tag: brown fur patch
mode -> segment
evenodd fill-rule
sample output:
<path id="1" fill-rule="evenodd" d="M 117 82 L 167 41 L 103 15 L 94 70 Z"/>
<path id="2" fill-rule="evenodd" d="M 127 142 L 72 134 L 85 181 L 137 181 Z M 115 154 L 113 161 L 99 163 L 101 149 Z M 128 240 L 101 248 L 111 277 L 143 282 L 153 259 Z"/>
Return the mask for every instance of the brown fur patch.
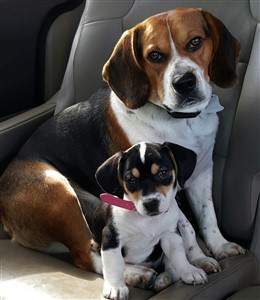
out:
<path id="1" fill-rule="evenodd" d="M 221 21 L 208 12 L 201 10 L 201 14 L 203 15 L 210 38 L 212 42 L 212 46 L 213 50 L 209 67 L 209 75 L 212 81 L 219 86 L 225 88 L 231 86 L 235 82 L 236 76 L 236 67 L 238 60 L 240 49 L 240 45 L 238 41 L 232 35 L 224 25 Z"/>
<path id="2" fill-rule="evenodd" d="M 112 155 L 115 153 L 119 151 L 123 151 L 129 148 L 131 145 L 125 133 L 119 124 L 110 105 L 109 106 L 106 113 L 107 127 L 108 133 L 111 141 L 110 146 L 110 155 Z"/>
<path id="3" fill-rule="evenodd" d="M 0 200 L 3 212 L 2 221 L 11 234 L 13 239 L 24 246 L 39 250 L 44 250 L 53 242 L 60 242 L 67 246 L 70 250 L 76 265 L 91 270 L 90 250 L 91 246 L 91 234 L 84 218 L 76 195 L 72 187 L 67 179 L 53 167 L 46 163 L 33 161 L 14 161 L 8 167 L 0 180 Z"/>
<path id="4" fill-rule="evenodd" d="M 142 190 L 141 192 L 141 190 L 133 192 L 133 193 L 128 190 L 126 185 L 125 182 L 123 183 L 124 191 L 129 195 L 131 195 L 131 199 L 135 202 L 139 201 L 137 200 L 140 199 L 141 195 Z"/>
<path id="5" fill-rule="evenodd" d="M 163 194 L 166 198 L 166 196 L 170 189 L 172 189 L 172 184 L 171 184 L 167 186 L 160 186 L 156 188 L 156 191 L 160 193 L 161 194 Z"/>
<path id="6" fill-rule="evenodd" d="M 200 10 L 191 8 L 190 9 L 184 8 L 186 9 L 179 8 L 169 13 L 168 21 L 174 43 L 179 55 L 188 57 L 190 59 L 200 66 L 203 70 L 205 75 L 208 76 L 208 70 L 210 62 L 211 62 L 213 47 L 211 38 L 207 36 L 205 31 L 206 25 L 205 21 L 202 15 Z M 194 52 L 187 52 L 186 47 L 187 43 L 192 39 L 199 36 L 203 39 L 203 44 L 201 48 Z"/>
<path id="7" fill-rule="evenodd" d="M 154 162 L 151 166 L 151 172 L 153 175 L 157 174 L 157 173 L 159 169 L 159 165 L 158 165 L 155 163 Z"/>
<path id="8" fill-rule="evenodd" d="M 140 176 L 140 173 L 138 169 L 137 168 L 133 168 L 131 171 L 132 175 L 137 178 L 141 177 Z"/>
<path id="9" fill-rule="evenodd" d="M 116 94 L 125 104 L 129 108 L 136 109 L 145 104 L 150 94 L 150 83 L 148 78 L 141 65 L 140 37 L 142 34 L 142 25 L 140 24 L 133 28 L 124 32 L 124 33 L 119 40 L 114 49 L 111 56 L 104 66 L 102 74 L 104 79 Z"/>
<path id="10" fill-rule="evenodd" d="M 155 101 L 158 99 L 163 99 L 164 95 L 163 79 L 165 71 L 169 62 L 171 58 L 171 49 L 168 30 L 165 16 L 167 14 L 162 14 L 164 15 L 152 17 L 147 20 L 143 22 L 144 26 L 143 33 L 141 39 L 143 59 L 142 63 L 145 71 L 148 77 L 151 84 L 151 91 L 149 101 Z M 159 51 L 165 55 L 165 61 L 159 64 L 153 63 L 148 59 L 148 54 L 153 51 Z"/>

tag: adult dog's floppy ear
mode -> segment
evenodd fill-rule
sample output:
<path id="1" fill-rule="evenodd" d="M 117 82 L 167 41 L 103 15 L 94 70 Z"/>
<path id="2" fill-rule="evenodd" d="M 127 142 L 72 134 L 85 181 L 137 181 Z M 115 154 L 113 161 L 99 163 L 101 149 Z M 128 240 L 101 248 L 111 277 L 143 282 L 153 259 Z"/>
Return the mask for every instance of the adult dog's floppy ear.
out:
<path id="1" fill-rule="evenodd" d="M 236 76 L 236 67 L 240 50 L 240 46 L 239 41 L 235 39 L 222 22 L 207 11 L 201 10 L 201 12 L 207 24 L 206 30 L 209 35 L 212 39 L 213 43 L 213 53 L 211 61 L 209 68 L 209 74 L 210 78 L 214 83 L 220 87 L 225 88 L 231 86 L 235 82 Z"/>
<path id="2" fill-rule="evenodd" d="M 150 94 L 150 84 L 147 76 L 140 65 L 142 52 L 140 45 L 140 39 L 141 29 L 137 26 L 125 32 L 120 39 L 114 49 L 111 56 L 104 66 L 102 75 L 104 79 L 119 98 L 124 102 L 126 106 L 132 109 L 138 108 L 144 105 Z"/>
<path id="3" fill-rule="evenodd" d="M 175 162 L 177 165 L 177 179 L 180 186 L 183 187 L 185 183 L 192 174 L 195 168 L 197 160 L 197 156 L 196 153 L 191 150 L 186 148 L 179 145 L 168 142 L 163 143 L 163 147 L 166 147 L 172 156 L 172 158 Z"/>
<path id="4" fill-rule="evenodd" d="M 121 179 L 120 168 L 122 156 L 122 152 L 118 152 L 104 162 L 97 170 L 95 174 L 95 179 L 96 177 L 97 182 L 102 189 L 103 190 L 109 193 L 119 196 L 123 194 L 123 189 L 121 183 Z"/>

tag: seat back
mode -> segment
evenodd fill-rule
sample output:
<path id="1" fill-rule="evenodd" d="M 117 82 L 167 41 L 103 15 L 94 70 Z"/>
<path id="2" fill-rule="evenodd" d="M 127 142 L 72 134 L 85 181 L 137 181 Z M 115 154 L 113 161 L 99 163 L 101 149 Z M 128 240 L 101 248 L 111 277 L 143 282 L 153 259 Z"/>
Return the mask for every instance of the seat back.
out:
<path id="1" fill-rule="evenodd" d="M 220 125 L 215 149 L 214 162 L 214 198 L 218 219 L 224 233 L 233 239 L 246 242 L 250 241 L 258 196 L 257 183 L 260 166 L 260 156 L 258 159 L 258 148 L 260 144 L 257 140 L 258 126 L 257 122 L 260 100 L 258 105 L 256 96 L 260 94 L 259 73 L 259 58 L 257 62 L 257 53 L 259 45 L 259 34 L 258 23 L 260 12 L 258 1 L 252 1 L 251 6 L 249 0 L 231 1 L 209 1 L 191 0 L 183 1 L 179 0 L 163 1 L 123 0 L 125 1 L 88 0 L 73 45 L 62 87 L 59 94 L 56 113 L 75 103 L 85 100 L 102 85 L 102 78 L 101 73 L 103 65 L 110 55 L 115 44 L 124 30 L 128 29 L 144 19 L 154 14 L 179 7 L 200 7 L 207 10 L 223 21 L 226 26 L 241 43 L 241 52 L 238 67 L 238 79 L 236 85 L 228 89 L 214 88 L 225 108 L 220 114 Z"/>

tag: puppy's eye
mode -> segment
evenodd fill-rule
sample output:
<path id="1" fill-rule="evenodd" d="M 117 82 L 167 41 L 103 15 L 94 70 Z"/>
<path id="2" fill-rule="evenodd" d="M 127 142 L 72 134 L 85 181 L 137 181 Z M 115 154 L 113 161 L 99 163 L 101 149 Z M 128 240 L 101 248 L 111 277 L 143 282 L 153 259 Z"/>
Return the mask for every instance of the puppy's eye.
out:
<path id="1" fill-rule="evenodd" d="M 200 37 L 196 37 L 192 39 L 187 43 L 186 48 L 186 50 L 189 52 L 194 52 L 200 48 L 201 48 L 201 47 L 203 43 L 203 39 Z"/>
<path id="2" fill-rule="evenodd" d="M 153 63 L 162 63 L 165 59 L 165 58 L 164 54 L 158 51 L 151 51 L 148 55 L 148 59 Z"/>
<path id="3" fill-rule="evenodd" d="M 160 179 L 164 179 L 169 177 L 169 171 L 167 169 L 161 168 L 158 172 L 157 174 Z"/>

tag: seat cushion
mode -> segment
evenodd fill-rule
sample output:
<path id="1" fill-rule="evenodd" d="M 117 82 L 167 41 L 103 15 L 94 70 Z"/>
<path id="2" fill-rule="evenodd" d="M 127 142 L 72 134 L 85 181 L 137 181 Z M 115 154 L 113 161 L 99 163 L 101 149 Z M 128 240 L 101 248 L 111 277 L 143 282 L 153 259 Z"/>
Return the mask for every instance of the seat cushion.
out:
<path id="1" fill-rule="evenodd" d="M 9 235 L 4 231 L 2 224 L 0 224 L 0 240 L 7 239 L 9 239 Z"/>
<path id="2" fill-rule="evenodd" d="M 24 248 L 8 240 L 0 240 L 0 257 L 2 268 L 2 282 L 0 287 L 1 295 L 4 299 L 8 300 L 22 298 L 43 300 L 54 299 L 100 299 L 103 282 L 102 278 L 96 274 L 83 271 L 75 267 L 69 263 L 55 258 L 49 255 Z M 255 257 L 249 253 L 244 256 L 236 257 L 224 260 L 221 264 L 223 269 L 222 273 L 214 274 L 209 276 L 209 283 L 205 285 L 195 286 L 176 283 L 167 289 L 156 295 L 149 291 L 132 288 L 130 292 L 130 299 L 158 299 L 207 299 L 211 300 L 218 299 L 222 299 L 242 288 L 249 286 L 253 281 L 256 275 L 257 267 Z"/>
<path id="3" fill-rule="evenodd" d="M 9 240 L 0 240 L 0 266 L 2 267 L 0 280 L 0 298 L 5 300 L 24 299 L 51 300 L 49 299 L 92 299 L 101 299 L 103 281 L 101 277 L 96 274 L 81 270 L 68 263 L 55 258 L 49 255 L 45 254 L 25 248 Z M 148 299 L 152 296 L 152 292 L 139 289 L 131 289 L 131 298 L 138 300 Z"/>
<path id="4" fill-rule="evenodd" d="M 255 287 L 250 287 L 242 290 L 236 293 L 227 299 L 228 300 L 259 300 L 260 298 L 260 286 L 253 286 Z"/>
<path id="5" fill-rule="evenodd" d="M 200 300 L 216 300 L 225 299 L 231 294 L 245 287 L 247 287 L 254 282 L 257 274 L 257 261 L 255 257 L 249 251 L 246 255 L 229 258 L 224 260 L 220 262 L 222 268 L 222 272 L 210 275 L 209 278 L 208 283 L 204 285 L 196 285 L 198 286 L 186 285 L 181 283 L 177 283 L 173 285 L 151 298 L 151 299 L 156 300 L 169 300 L 167 299 L 188 300 L 193 299 Z M 243 298 L 243 300 L 247 300 L 247 298 Z"/>

